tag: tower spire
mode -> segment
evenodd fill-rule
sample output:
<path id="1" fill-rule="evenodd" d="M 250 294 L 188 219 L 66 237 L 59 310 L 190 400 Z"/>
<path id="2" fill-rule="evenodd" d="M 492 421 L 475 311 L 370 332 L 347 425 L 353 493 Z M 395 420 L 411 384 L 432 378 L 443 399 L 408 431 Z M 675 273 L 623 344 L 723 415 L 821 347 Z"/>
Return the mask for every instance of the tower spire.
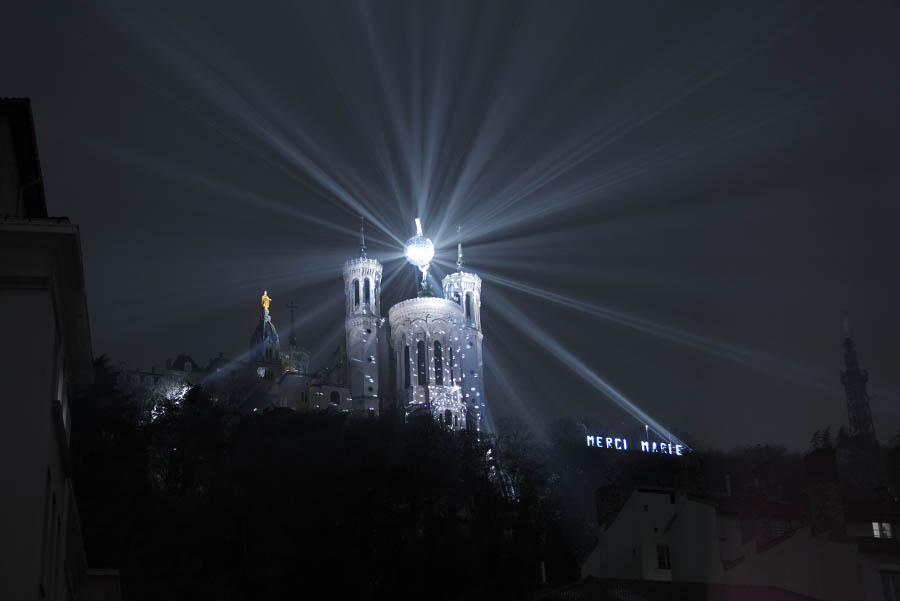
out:
<path id="1" fill-rule="evenodd" d="M 457 269 L 457 271 L 462 271 L 463 259 L 463 255 L 461 242 L 459 243 L 458 244 L 458 252 L 456 265 Z"/>
<path id="2" fill-rule="evenodd" d="M 842 318 L 844 333 L 844 368 L 841 372 L 841 381 L 845 389 L 850 434 L 865 443 L 877 445 L 867 388 L 868 374 L 866 370 L 860 368 L 854 342 L 850 335 L 848 315 L 846 311 L 842 311 Z"/>
<path id="3" fill-rule="evenodd" d="M 365 235 L 364 231 L 365 219 L 361 214 L 360 239 L 360 256 L 363 258 L 367 258 L 366 250 Z"/>

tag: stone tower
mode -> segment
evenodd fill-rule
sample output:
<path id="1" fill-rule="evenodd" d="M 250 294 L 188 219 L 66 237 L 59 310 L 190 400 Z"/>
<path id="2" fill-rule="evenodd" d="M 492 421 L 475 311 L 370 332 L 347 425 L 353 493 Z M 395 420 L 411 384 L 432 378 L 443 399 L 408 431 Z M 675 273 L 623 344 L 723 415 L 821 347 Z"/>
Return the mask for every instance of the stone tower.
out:
<path id="1" fill-rule="evenodd" d="M 843 316 L 844 336 L 844 368 L 841 373 L 841 380 L 845 389 L 847 405 L 850 436 L 860 441 L 868 444 L 877 445 L 867 389 L 868 372 L 860 368 L 854 342 L 850 334 L 847 316 L 845 312 Z"/>
<path id="2" fill-rule="evenodd" d="M 360 256 L 346 262 L 343 269 L 346 301 L 346 317 L 345 321 L 347 358 L 349 365 L 349 386 L 352 399 L 352 412 L 379 412 L 379 348 L 380 329 L 382 322 L 380 315 L 380 299 L 382 272 L 382 264 L 376 260 L 367 258 L 364 233 L 361 227 Z"/>
<path id="3" fill-rule="evenodd" d="M 458 247 L 457 271 L 444 277 L 442 284 L 445 299 L 452 301 L 460 307 L 463 320 L 456 352 L 461 372 L 460 387 L 475 429 L 481 431 L 486 429 L 482 347 L 483 337 L 480 314 L 481 300 L 481 278 L 476 274 L 464 271 L 461 243 Z"/>

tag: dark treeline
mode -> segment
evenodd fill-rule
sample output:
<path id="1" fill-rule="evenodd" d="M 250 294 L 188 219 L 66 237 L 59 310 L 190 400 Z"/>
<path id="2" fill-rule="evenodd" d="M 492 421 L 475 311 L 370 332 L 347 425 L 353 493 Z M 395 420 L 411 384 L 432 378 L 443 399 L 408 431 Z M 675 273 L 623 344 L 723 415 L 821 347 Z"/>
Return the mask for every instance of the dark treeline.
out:
<path id="1" fill-rule="evenodd" d="M 536 461 L 533 447 L 514 429 L 510 436 L 492 439 L 448 431 L 429 418 L 408 424 L 392 416 L 357 420 L 341 414 L 299 414 L 283 408 L 242 416 L 213 403 L 202 389 L 194 387 L 178 405 L 170 405 L 153 422 L 140 425 L 135 403 L 119 391 L 103 357 L 97 361 L 95 383 L 72 404 L 74 479 L 88 555 L 92 564 L 119 567 L 126 599 L 282 599 L 316 591 L 331 598 L 525 599 L 540 583 L 542 561 L 550 583 L 577 579 L 576 547 L 567 537 L 576 530 L 558 509 L 552 476 Z"/>
<path id="2" fill-rule="evenodd" d="M 361 420 L 337 413 L 296 413 L 285 408 L 244 415 L 213 402 L 202 388 L 193 388 L 180 403 L 157 408 L 155 421 L 142 423 L 138 402 L 119 391 L 104 358 L 95 363 L 95 383 L 78 397 L 71 411 L 74 480 L 88 556 L 93 565 L 119 567 L 126 599 L 281 599 L 321 590 L 331 598 L 382 599 L 531 599 L 544 578 L 548 587 L 579 579 L 579 565 L 595 544 L 596 527 L 613 518 L 636 486 L 668 486 L 764 516 L 769 507 L 808 504 L 804 454 L 765 444 L 725 451 L 699 449 L 680 457 L 587 448 L 584 433 L 622 431 L 634 441 L 644 433 L 563 418 L 550 426 L 547 441 L 537 444 L 530 430 L 517 422 L 502 423 L 497 438 L 449 431 L 428 417 L 407 424 L 396 414 Z M 865 491 L 872 466 L 883 466 L 873 479 L 883 484 L 880 498 L 900 507 L 900 438 L 878 451 L 881 461 L 853 449 L 854 442 L 822 432 L 814 434 L 812 448 L 838 447 L 842 459 L 841 482 L 848 498 Z"/>

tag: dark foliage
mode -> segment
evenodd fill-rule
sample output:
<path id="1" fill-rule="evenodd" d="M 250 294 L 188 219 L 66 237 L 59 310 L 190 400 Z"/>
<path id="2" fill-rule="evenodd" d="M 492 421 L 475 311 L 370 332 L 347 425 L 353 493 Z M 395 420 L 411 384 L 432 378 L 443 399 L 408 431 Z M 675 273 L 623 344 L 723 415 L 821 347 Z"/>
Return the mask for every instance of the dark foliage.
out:
<path id="1" fill-rule="evenodd" d="M 370 420 L 331 414 L 298 414 L 286 409 L 242 416 L 224 411 L 197 387 L 151 423 L 138 427 L 132 400 L 117 391 L 103 358 L 96 362 L 97 383 L 80 397 L 73 411 L 75 480 L 89 556 L 94 565 L 106 563 L 119 566 L 127 599 L 282 599 L 322 591 L 330 598 L 379 599 L 516 599 L 529 598 L 538 584 L 541 560 L 550 566 L 551 577 L 570 579 L 578 576 L 566 522 L 555 506 L 553 483 L 516 435 L 496 441 L 448 431 L 429 418 L 409 423 L 390 415 Z"/>

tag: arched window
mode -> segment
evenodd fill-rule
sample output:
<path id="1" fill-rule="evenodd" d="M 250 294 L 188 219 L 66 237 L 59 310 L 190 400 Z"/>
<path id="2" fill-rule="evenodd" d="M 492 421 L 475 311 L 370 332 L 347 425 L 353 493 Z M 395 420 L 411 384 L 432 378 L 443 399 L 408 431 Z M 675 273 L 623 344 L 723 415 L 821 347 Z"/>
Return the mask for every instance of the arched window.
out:
<path id="1" fill-rule="evenodd" d="M 370 303 L 370 281 L 367 277 L 364 281 L 364 303 L 369 306 Z"/>
<path id="2" fill-rule="evenodd" d="M 340 403 L 340 395 L 338 391 L 332 391 L 330 394 L 330 403 L 332 404 L 339 405 Z"/>
<path id="3" fill-rule="evenodd" d="M 360 295 L 359 280 L 354 279 L 353 283 L 354 291 L 354 307 L 358 307 L 360 302 Z"/>
<path id="4" fill-rule="evenodd" d="M 410 349 L 409 345 L 405 345 L 404 350 L 404 388 L 409 388 L 411 384 L 410 382 L 411 376 L 411 368 Z"/>
<path id="5" fill-rule="evenodd" d="M 449 426 L 453 428 L 453 415 L 451 410 L 447 409 L 444 413 L 444 423 Z"/>
<path id="6" fill-rule="evenodd" d="M 448 366 L 449 377 L 451 385 L 454 385 L 454 355 L 452 345 L 449 349 Z"/>
<path id="7" fill-rule="evenodd" d="M 428 384 L 428 380 L 426 368 L 427 363 L 425 342 L 421 339 L 417 344 L 417 374 L 418 378 L 417 385 L 424 386 Z"/>
<path id="8" fill-rule="evenodd" d="M 442 344 L 438 341 L 434 341 L 434 358 L 435 380 L 435 385 L 443 385 L 443 372 L 442 349 Z"/>
<path id="9" fill-rule="evenodd" d="M 471 319 L 472 315 L 471 308 L 472 302 L 471 293 L 466 293 L 465 298 L 465 314 L 467 319 Z"/>
<path id="10" fill-rule="evenodd" d="M 453 300 L 458 304 L 462 303 L 461 302 L 461 300 L 459 292 L 454 292 L 453 295 Z"/>

